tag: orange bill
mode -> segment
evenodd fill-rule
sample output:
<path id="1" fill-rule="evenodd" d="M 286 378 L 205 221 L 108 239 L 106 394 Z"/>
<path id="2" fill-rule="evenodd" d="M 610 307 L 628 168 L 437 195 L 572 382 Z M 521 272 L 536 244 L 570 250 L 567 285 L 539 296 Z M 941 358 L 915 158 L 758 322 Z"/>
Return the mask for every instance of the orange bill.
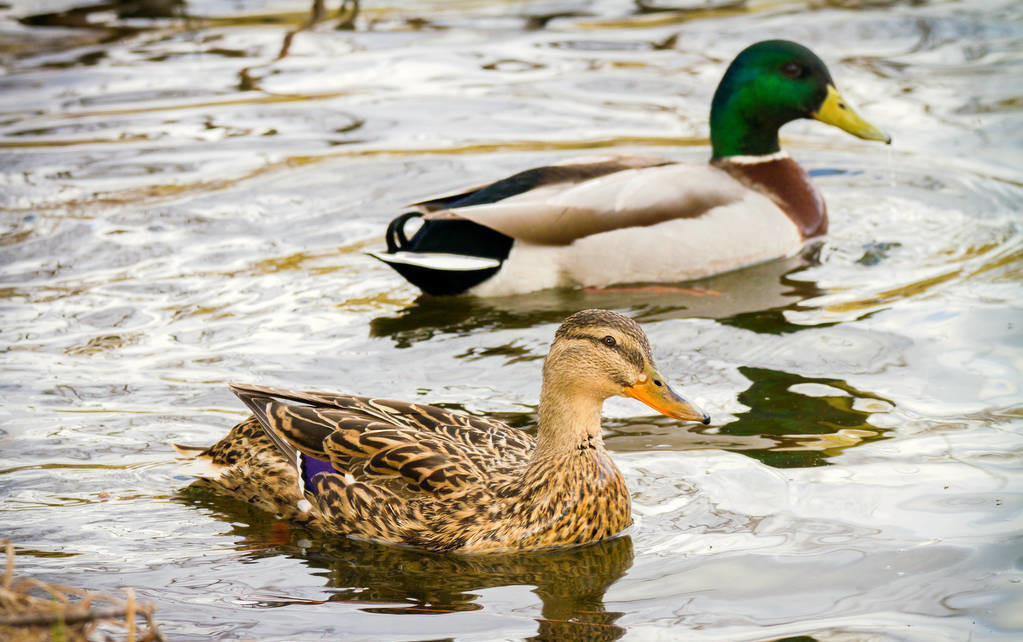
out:
<path id="1" fill-rule="evenodd" d="M 698 407 L 686 400 L 671 388 L 657 371 L 649 367 L 637 383 L 624 389 L 624 394 L 640 401 L 657 411 L 672 418 L 709 424 L 710 420 L 709 416 Z"/>

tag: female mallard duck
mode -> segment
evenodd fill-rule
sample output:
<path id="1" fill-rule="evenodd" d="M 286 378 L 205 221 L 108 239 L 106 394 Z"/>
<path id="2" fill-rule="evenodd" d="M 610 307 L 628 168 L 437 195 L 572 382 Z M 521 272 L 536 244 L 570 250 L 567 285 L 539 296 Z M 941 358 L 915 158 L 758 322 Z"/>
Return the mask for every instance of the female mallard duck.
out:
<path id="1" fill-rule="evenodd" d="M 536 439 L 496 421 L 426 405 L 337 394 L 298 392 L 248 385 L 230 386 L 253 413 L 210 449 L 177 447 L 197 460 L 193 470 L 237 496 L 287 518 L 313 522 L 322 529 L 342 535 L 441 550 L 474 552 L 540 548 L 588 543 L 614 536 L 631 524 L 630 498 L 622 477 L 603 444 L 600 412 L 605 399 L 615 395 L 632 396 L 669 417 L 708 423 L 708 416 L 673 391 L 656 368 L 646 335 L 634 321 L 608 310 L 586 310 L 572 315 L 559 328 L 544 364 Z"/>
<path id="2" fill-rule="evenodd" d="M 798 252 L 806 240 L 827 233 L 827 218 L 824 200 L 800 165 L 779 149 L 778 129 L 798 118 L 814 118 L 865 139 L 890 142 L 890 137 L 851 110 L 836 89 L 825 64 L 807 48 L 793 42 L 774 40 L 756 43 L 739 54 L 727 70 L 713 97 L 710 120 L 713 155 L 709 165 L 682 164 L 651 156 L 611 156 L 587 158 L 531 169 L 491 184 L 416 203 L 417 211 L 400 215 L 387 227 L 387 253 L 371 253 L 428 294 L 506 295 L 562 286 L 606 286 L 614 283 L 680 281 L 707 276 Z M 406 221 L 421 216 L 424 222 L 410 240 L 404 232 Z"/>

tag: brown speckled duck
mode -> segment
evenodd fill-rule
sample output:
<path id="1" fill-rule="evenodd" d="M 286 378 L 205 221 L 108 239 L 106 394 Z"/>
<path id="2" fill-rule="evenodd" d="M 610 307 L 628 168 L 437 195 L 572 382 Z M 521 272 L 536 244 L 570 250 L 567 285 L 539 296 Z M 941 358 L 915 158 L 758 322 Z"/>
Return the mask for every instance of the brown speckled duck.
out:
<path id="1" fill-rule="evenodd" d="M 494 420 L 415 403 L 234 384 L 230 387 L 253 412 L 218 443 L 206 449 L 178 446 L 179 452 L 193 458 L 193 471 L 234 495 L 267 510 L 345 536 L 447 551 L 477 552 L 533 549 L 590 543 L 615 536 L 631 524 L 630 497 L 622 477 L 603 444 L 600 415 L 604 400 L 615 395 L 632 396 L 671 418 L 708 423 L 707 415 L 673 391 L 656 368 L 645 332 L 631 319 L 607 310 L 586 310 L 572 315 L 559 328 L 544 364 L 537 438 Z"/>

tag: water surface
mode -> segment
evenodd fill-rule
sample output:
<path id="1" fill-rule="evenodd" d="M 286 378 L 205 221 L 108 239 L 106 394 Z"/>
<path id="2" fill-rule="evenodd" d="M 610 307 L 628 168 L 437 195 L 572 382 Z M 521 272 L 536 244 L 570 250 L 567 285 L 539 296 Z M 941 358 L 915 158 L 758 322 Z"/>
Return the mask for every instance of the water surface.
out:
<path id="1" fill-rule="evenodd" d="M 74 4 L 57 0 L 0 8 L 0 387 L 0 531 L 17 544 L 19 570 L 92 590 L 128 587 L 157 604 L 162 629 L 173 639 L 350 640 L 516 639 L 747 640 L 1017 640 L 1023 630 L 1023 507 L 1020 312 L 1023 115 L 1023 11 L 1016 2 L 813 3 L 795 2 L 366 2 L 351 31 L 326 24 L 297 34 L 281 59 L 282 37 L 307 19 L 305 2 L 167 3 L 163 17 L 79 11 L 79 27 L 58 16 Z M 629 400 L 608 401 L 605 437 L 633 491 L 636 522 L 627 537 L 573 551 L 466 559 L 323 538 L 192 485 L 175 464 L 170 442 L 209 444 L 245 415 L 225 383 L 238 381 L 426 400 L 534 427 L 541 361 L 559 321 L 578 309 L 598 306 L 624 311 L 644 323 L 663 371 L 713 415 L 708 427 L 679 425 Z M 831 235 L 802 256 L 657 292 L 545 291 L 517 298 L 443 300 L 424 298 L 363 251 L 382 246 L 381 230 L 405 203 L 430 194 L 588 152 L 642 152 L 702 163 L 709 154 L 706 117 L 713 88 L 731 57 L 751 42 L 775 36 L 799 40 L 823 56 L 844 93 L 895 138 L 892 148 L 857 140 L 814 122 L 784 128 L 784 147 L 814 175 L 830 206 Z"/>

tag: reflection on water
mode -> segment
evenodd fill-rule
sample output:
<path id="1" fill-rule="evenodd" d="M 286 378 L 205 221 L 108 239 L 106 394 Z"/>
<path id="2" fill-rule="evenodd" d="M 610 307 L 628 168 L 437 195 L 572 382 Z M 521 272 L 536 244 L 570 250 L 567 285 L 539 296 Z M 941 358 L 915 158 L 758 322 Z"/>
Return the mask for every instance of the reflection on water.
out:
<path id="1" fill-rule="evenodd" d="M 847 449 L 890 437 L 890 429 L 873 425 L 870 420 L 871 415 L 891 412 L 895 404 L 875 394 L 856 389 L 844 381 L 831 378 L 807 377 L 776 370 L 743 366 L 738 370 L 751 384 L 736 398 L 749 409 L 737 413 L 735 420 L 710 426 L 692 425 L 681 426 L 676 422 L 658 417 L 642 417 L 605 420 L 607 447 L 616 452 L 640 452 L 653 449 L 684 451 L 712 448 L 746 455 L 775 468 L 793 468 L 827 465 Z"/>
<path id="2" fill-rule="evenodd" d="M 825 464 L 827 458 L 837 456 L 845 449 L 882 438 L 887 431 L 873 426 L 867 421 L 871 414 L 892 410 L 893 403 L 876 395 L 857 390 L 839 379 L 811 378 L 774 370 L 743 366 L 738 370 L 751 381 L 750 387 L 738 395 L 738 400 L 750 408 L 734 421 L 716 429 L 721 434 L 738 435 L 768 436 L 778 443 L 769 449 L 748 450 L 743 452 L 775 467 L 803 467 Z"/>
<path id="3" fill-rule="evenodd" d="M 530 586 L 542 601 L 537 634 L 529 639 L 539 641 L 578 640 L 609 641 L 619 639 L 626 631 L 614 623 L 623 613 L 606 611 L 603 597 L 610 586 L 627 572 L 633 561 L 633 542 L 628 535 L 590 545 L 549 551 L 472 555 L 437 554 L 414 549 L 350 540 L 335 540 L 276 521 L 238 501 L 221 496 L 200 481 L 178 493 L 175 501 L 201 508 L 232 524 L 232 534 L 241 538 L 238 545 L 252 561 L 281 555 L 302 561 L 314 575 L 325 579 L 325 597 L 319 600 L 281 595 L 257 595 L 241 596 L 248 603 L 264 606 L 343 603 L 352 604 L 363 612 L 392 615 L 441 615 L 482 609 L 477 592 L 495 587 Z"/>
<path id="4" fill-rule="evenodd" d="M 783 310 L 800 308 L 800 302 L 825 293 L 812 280 L 793 279 L 814 262 L 816 248 L 810 248 L 804 255 L 754 266 L 750 268 L 685 283 L 648 285 L 638 284 L 602 289 L 595 288 L 545 290 L 520 296 L 485 298 L 465 297 L 441 298 L 422 295 L 394 316 L 378 317 L 370 321 L 370 336 L 391 338 L 397 347 L 406 348 L 444 333 L 465 334 L 496 328 L 527 328 L 542 324 L 556 324 L 574 312 L 582 309 L 598 307 L 623 311 L 642 323 L 696 317 L 720 319 L 725 323 L 765 332 L 789 332 L 801 328 L 785 320 Z"/>
<path id="5" fill-rule="evenodd" d="M 309 29 L 310 0 L 0 3 L 0 391 L 0 524 L 19 549 L 18 568 L 43 579 L 103 590 L 130 586 L 157 605 L 162 629 L 176 640 L 249 639 L 479 640 L 607 636 L 642 639 L 976 639 L 1015 642 L 1023 629 L 1020 518 L 1023 513 L 1020 318 L 1023 109 L 1019 99 L 1023 5 L 1013 0 L 926 2 L 690 2 L 686 0 L 529 2 L 363 1 L 351 30 L 338 31 L 340 1 L 327 2 L 328 20 Z M 708 428 L 650 416 L 630 399 L 608 402 L 604 433 L 633 495 L 636 523 L 628 538 L 595 547 L 485 564 L 322 538 L 185 487 L 168 443 L 211 443 L 243 414 L 224 382 L 241 381 L 429 401 L 533 428 L 541 362 L 559 321 L 585 307 L 613 307 L 643 322 L 661 368 L 713 414 Z M 591 152 L 657 153 L 693 163 L 707 160 L 707 109 L 724 65 L 751 41 L 779 37 L 796 38 L 824 57 L 843 93 L 896 138 L 889 152 L 807 121 L 783 128 L 783 147 L 809 171 L 828 202 L 829 236 L 809 254 L 695 282 L 626 289 L 548 291 L 518 298 L 440 300 L 423 297 L 363 252 L 379 247 L 388 220 L 421 197 Z"/>

